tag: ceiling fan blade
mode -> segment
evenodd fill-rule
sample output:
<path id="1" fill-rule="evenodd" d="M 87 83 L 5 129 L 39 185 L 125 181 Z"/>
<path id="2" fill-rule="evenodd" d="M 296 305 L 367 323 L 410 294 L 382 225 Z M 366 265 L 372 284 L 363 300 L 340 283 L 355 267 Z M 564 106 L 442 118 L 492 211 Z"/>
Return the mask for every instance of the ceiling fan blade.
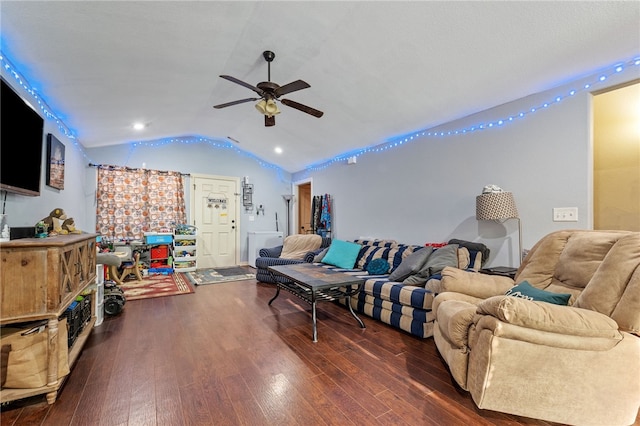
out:
<path id="1" fill-rule="evenodd" d="M 213 108 L 219 109 L 234 105 L 248 102 L 253 101 L 260 99 L 261 98 L 245 98 L 247 99 L 243 99 L 230 102 L 217 105 L 213 106 Z"/>
<path id="2" fill-rule="evenodd" d="M 289 93 L 307 88 L 311 87 L 309 84 L 301 80 L 297 80 L 287 84 L 276 89 L 274 93 L 275 93 L 276 99 L 282 95 Z"/>
<path id="3" fill-rule="evenodd" d="M 270 117 L 265 115 L 265 127 L 268 127 L 275 126 L 275 116 L 270 116 Z"/>
<path id="4" fill-rule="evenodd" d="M 323 116 L 323 112 L 305 105 L 299 103 L 288 99 L 282 99 L 281 102 L 283 104 L 319 118 Z"/>
<path id="5" fill-rule="evenodd" d="M 235 83 L 245 87 L 255 92 L 261 96 L 264 96 L 264 91 L 252 85 L 242 81 L 234 77 L 227 75 L 220 75 L 220 77 L 227 80 Z"/>

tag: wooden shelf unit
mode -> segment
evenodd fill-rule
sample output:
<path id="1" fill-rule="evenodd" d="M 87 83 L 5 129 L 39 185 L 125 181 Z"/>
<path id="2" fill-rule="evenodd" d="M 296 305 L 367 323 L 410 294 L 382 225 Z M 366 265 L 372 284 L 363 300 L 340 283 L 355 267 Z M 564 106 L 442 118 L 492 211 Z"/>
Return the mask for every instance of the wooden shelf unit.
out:
<path id="1" fill-rule="evenodd" d="M 96 234 L 82 233 L 43 238 L 24 238 L 0 243 L 0 326 L 39 320 L 47 320 L 48 345 L 47 356 L 47 386 L 25 389 L 4 388 L 0 390 L 0 402 L 6 402 L 46 393 L 48 404 L 53 404 L 66 377 L 58 378 L 58 361 L 59 351 L 67 348 L 58 348 L 58 318 L 62 316 L 69 305 L 94 282 L 96 275 Z M 92 329 L 96 319 L 93 313 L 91 318 L 68 351 L 69 369 L 73 367 Z M 94 296 L 91 304 L 95 303 Z"/>

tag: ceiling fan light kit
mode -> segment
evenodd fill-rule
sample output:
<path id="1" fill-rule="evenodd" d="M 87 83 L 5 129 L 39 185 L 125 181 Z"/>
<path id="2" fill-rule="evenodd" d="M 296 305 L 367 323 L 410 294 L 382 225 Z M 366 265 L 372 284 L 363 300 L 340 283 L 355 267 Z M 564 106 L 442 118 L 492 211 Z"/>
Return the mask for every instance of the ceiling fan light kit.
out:
<path id="1" fill-rule="evenodd" d="M 255 107 L 259 112 L 265 116 L 265 127 L 275 126 L 275 115 L 281 113 L 275 101 L 280 101 L 282 104 L 306 113 L 318 118 L 322 117 L 323 112 L 313 108 L 288 99 L 279 99 L 280 96 L 310 87 L 309 84 L 301 80 L 297 80 L 282 86 L 270 81 L 270 63 L 275 59 L 275 54 L 271 51 L 264 51 L 263 56 L 268 65 L 268 81 L 259 83 L 255 86 L 228 75 L 220 75 L 220 77 L 245 87 L 257 93 L 261 98 L 246 98 L 213 106 L 215 109 L 219 109 L 238 104 L 252 101 L 259 100 Z"/>
<path id="2" fill-rule="evenodd" d="M 271 117 L 275 115 L 281 113 L 277 106 L 276 102 L 272 99 L 262 99 L 254 106 L 259 112 L 268 117 Z"/>

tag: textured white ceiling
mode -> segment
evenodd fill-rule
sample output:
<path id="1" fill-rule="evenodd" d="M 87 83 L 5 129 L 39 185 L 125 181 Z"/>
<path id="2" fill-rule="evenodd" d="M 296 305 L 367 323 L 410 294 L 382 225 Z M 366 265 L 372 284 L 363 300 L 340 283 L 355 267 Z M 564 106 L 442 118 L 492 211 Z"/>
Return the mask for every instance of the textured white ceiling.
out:
<path id="1" fill-rule="evenodd" d="M 388 138 L 447 122 L 584 76 L 640 53 L 640 2 L 555 1 L 443 2 L 428 1 L 394 2 L 156 1 L 63 2 L 59 1 L 0 1 L 2 49 L 86 148 L 163 138 L 198 135 L 214 139 L 232 137 L 240 142 L 239 147 L 292 172 L 343 153 L 384 142 Z M 218 77 L 226 73 L 253 85 L 267 80 L 267 65 L 262 56 L 264 50 L 273 50 L 277 56 L 271 66 L 271 80 L 282 85 L 301 78 L 312 87 L 282 96 L 325 112 L 320 120 L 281 104 L 275 127 L 264 127 L 264 121 L 251 102 L 214 110 L 212 105 L 255 96 L 251 90 Z M 135 120 L 151 123 L 142 133 L 135 133 L 130 126 Z M 273 152 L 276 144 L 285 151 L 280 155 Z"/>

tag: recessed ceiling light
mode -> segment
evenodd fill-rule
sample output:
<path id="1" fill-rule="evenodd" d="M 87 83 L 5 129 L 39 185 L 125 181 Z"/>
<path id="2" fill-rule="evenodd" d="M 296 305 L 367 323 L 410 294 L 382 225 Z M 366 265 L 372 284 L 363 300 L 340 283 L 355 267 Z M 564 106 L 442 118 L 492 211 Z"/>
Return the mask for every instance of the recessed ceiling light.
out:
<path id="1" fill-rule="evenodd" d="M 281 147 L 275 147 L 274 151 L 278 154 L 281 154 L 283 151 Z"/>
<path id="2" fill-rule="evenodd" d="M 138 123 L 134 123 L 133 126 L 134 130 L 142 130 L 147 127 L 145 123 L 136 122 Z"/>

